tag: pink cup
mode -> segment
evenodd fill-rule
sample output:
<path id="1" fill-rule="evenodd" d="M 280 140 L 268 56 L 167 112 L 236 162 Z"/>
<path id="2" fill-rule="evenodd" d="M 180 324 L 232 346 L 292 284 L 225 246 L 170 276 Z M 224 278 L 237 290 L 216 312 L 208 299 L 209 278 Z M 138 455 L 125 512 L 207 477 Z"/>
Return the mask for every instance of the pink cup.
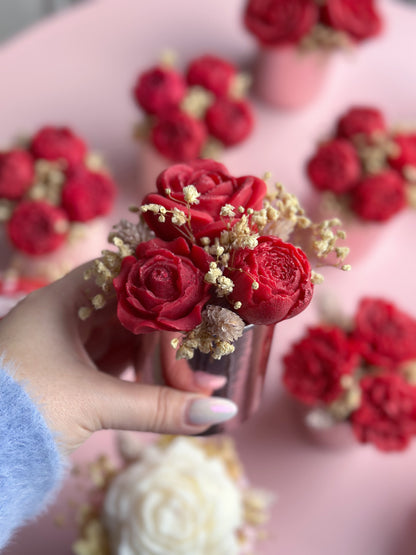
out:
<path id="1" fill-rule="evenodd" d="M 40 279 L 50 282 L 61 277 L 77 266 L 99 256 L 102 250 L 108 247 L 107 239 L 111 226 L 104 218 L 99 218 L 79 226 L 78 234 L 69 239 L 68 242 L 55 251 L 47 254 L 36 256 L 31 256 L 13 249 L 3 227 L 0 231 L 1 259 L 0 271 L 14 270 L 19 276 L 27 278 Z"/>
<path id="2" fill-rule="evenodd" d="M 320 447 L 332 450 L 339 451 L 349 450 L 360 446 L 360 444 L 354 435 L 351 424 L 347 421 L 337 422 L 330 425 L 323 419 L 310 408 L 291 398 L 291 407 L 296 425 L 299 430 L 300 435 L 304 437 L 306 441 Z"/>
<path id="3" fill-rule="evenodd" d="M 280 108 L 294 109 L 304 107 L 315 99 L 321 91 L 327 76 L 331 54 L 322 50 L 302 51 L 296 46 L 284 46 L 282 47 L 261 47 L 256 64 L 254 83 L 254 89 L 259 98 L 271 105 Z"/>
<path id="4" fill-rule="evenodd" d="M 159 174 L 165 169 L 174 163 L 161 155 L 154 147 L 152 144 L 147 141 L 140 141 L 138 149 L 138 186 L 137 190 L 141 200 L 146 195 L 156 191 L 156 180 Z"/>

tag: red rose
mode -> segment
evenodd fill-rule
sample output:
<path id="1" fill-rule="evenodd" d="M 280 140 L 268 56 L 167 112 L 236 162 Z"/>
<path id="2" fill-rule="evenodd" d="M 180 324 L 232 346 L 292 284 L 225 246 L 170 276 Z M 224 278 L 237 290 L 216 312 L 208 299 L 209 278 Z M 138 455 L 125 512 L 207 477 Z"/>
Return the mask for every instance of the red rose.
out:
<path id="1" fill-rule="evenodd" d="M 363 135 L 369 137 L 377 132 L 382 132 L 386 131 L 386 125 L 384 117 L 381 111 L 375 108 L 359 106 L 361 107 L 353 107 L 340 118 L 337 125 L 337 136 L 341 138 L 351 139 L 356 135 Z"/>
<path id="2" fill-rule="evenodd" d="M 253 33 L 262 44 L 273 46 L 296 43 L 311 30 L 318 20 L 318 8 L 317 3 L 313 0 L 249 0 L 247 4 L 244 16 L 244 21 L 247 29 Z"/>
<path id="3" fill-rule="evenodd" d="M 158 204 L 163 206 L 168 210 L 178 209 L 186 211 L 183 189 L 189 185 L 194 185 L 200 194 L 199 203 L 192 205 L 190 211 L 192 232 L 196 238 L 206 235 L 218 236 L 227 224 L 220 216 L 221 207 L 228 203 L 236 207 L 241 206 L 258 210 L 262 208 L 263 199 L 267 191 L 267 187 L 263 180 L 250 176 L 236 178 L 230 175 L 226 167 L 219 163 L 212 160 L 198 160 L 191 163 L 173 165 L 160 174 L 157 180 L 157 193 L 147 195 L 143 200 L 143 204 Z M 179 235 L 181 230 L 172 224 L 170 214 L 166 214 L 166 220 L 163 224 L 150 212 L 145 212 L 144 217 L 146 222 L 158 237 L 168 240 Z M 167 188 L 172 192 L 168 197 L 165 192 Z"/>
<path id="4" fill-rule="evenodd" d="M 151 131 L 151 141 L 158 152 L 170 160 L 178 162 L 192 160 L 199 157 L 203 146 L 206 140 L 206 132 L 205 125 L 200 121 L 184 112 L 174 110 L 157 121 Z"/>
<path id="5" fill-rule="evenodd" d="M 20 199 L 29 187 L 33 184 L 34 178 L 34 166 L 32 157 L 28 152 L 18 149 L 0 153 L 0 198 L 11 200 L 16 200 Z"/>
<path id="6" fill-rule="evenodd" d="M 168 243 L 157 239 L 138 244 L 135 255 L 123 259 L 120 273 L 113 281 L 118 300 L 117 315 L 122 325 L 135 334 L 150 332 L 157 330 L 189 331 L 201 323 L 201 310 L 209 298 L 209 285 L 203 280 L 212 259 L 201 247 L 195 246 L 190 247 L 182 237 Z"/>
<path id="7" fill-rule="evenodd" d="M 226 146 L 232 146 L 238 144 L 248 137 L 253 128 L 254 122 L 253 114 L 250 105 L 245 100 L 236 100 L 224 98 L 218 98 L 207 110 L 205 116 L 205 120 L 209 133 L 214 137 L 220 141 Z"/>
<path id="8" fill-rule="evenodd" d="M 340 328 L 317 327 L 309 329 L 307 335 L 293 346 L 291 350 L 283 359 L 284 367 L 283 382 L 290 393 L 296 398 L 308 405 L 315 405 L 320 402 L 331 403 L 341 396 L 343 392 L 341 381 L 343 376 L 352 374 L 357 367 L 358 357 L 346 335 Z"/>
<path id="9" fill-rule="evenodd" d="M 308 163 L 307 168 L 307 172 L 310 179 L 315 188 L 321 191 L 331 191 L 337 194 L 341 194 L 351 190 L 355 187 L 361 174 L 361 167 L 359 158 L 353 146 L 347 140 L 341 139 L 334 139 L 320 146 L 315 154 Z"/>
<path id="10" fill-rule="evenodd" d="M 416 167 L 416 134 L 410 134 L 408 135 L 397 135 L 394 137 L 394 141 L 398 148 L 398 154 L 389 158 L 389 164 L 394 168 L 400 171 L 406 166 L 410 165 Z"/>
<path id="11" fill-rule="evenodd" d="M 17 206 L 13 212 L 11 218 L 8 222 L 8 232 L 11 243 L 19 250 L 30 255 L 41 255 L 49 253 L 59 248 L 64 242 L 67 236 L 68 222 L 64 211 L 44 201 L 24 201 Z"/>
<path id="12" fill-rule="evenodd" d="M 68 127 L 56 127 L 46 126 L 39 130 L 32 139 L 30 149 L 34 157 L 48 160 L 50 161 L 65 160 L 70 168 L 83 163 L 87 152 L 87 148 L 83 140 L 72 132 Z"/>
<path id="13" fill-rule="evenodd" d="M 85 222 L 108 213 L 112 209 L 116 191 L 115 184 L 108 175 L 84 169 L 69 176 L 65 183 L 62 192 L 62 207 L 67 213 L 69 220 L 76 221 Z"/>
<path id="14" fill-rule="evenodd" d="M 382 222 L 388 220 L 405 208 L 407 202 L 404 181 L 396 171 L 392 170 L 386 170 L 378 174 L 369 176 L 360 181 L 352 193 L 351 204 L 353 211 L 365 220 Z"/>
<path id="15" fill-rule="evenodd" d="M 325 4 L 322 9 L 322 18 L 325 23 L 337 30 L 346 32 L 350 37 L 356 41 L 361 41 L 379 34 L 382 28 L 382 21 L 375 8 L 374 0 L 326 0 Z"/>
<path id="16" fill-rule="evenodd" d="M 400 310 L 392 303 L 381 299 L 373 298 L 364 298 L 360 303 L 355 318 L 355 329 L 353 335 L 360 353 L 368 363 L 390 369 L 394 369 L 405 362 L 416 358 L 416 320 Z"/>
<path id="17" fill-rule="evenodd" d="M 298 314 L 308 306 L 312 298 L 313 288 L 311 281 L 311 269 L 308 259 L 302 250 L 274 236 L 259 236 L 258 245 L 253 249 L 246 248 L 236 251 L 232 258 L 232 269 L 228 268 L 225 274 L 234 282 L 234 289 L 227 299 L 233 304 L 238 301 L 243 304 L 237 311 L 240 317 L 250 324 L 268 325 L 290 318 Z M 252 282 L 257 282 L 258 288 L 254 290 Z"/>
<path id="18" fill-rule="evenodd" d="M 172 69 L 156 66 L 141 74 L 138 78 L 133 91 L 134 97 L 138 105 L 149 114 L 159 115 L 169 109 L 179 106 L 186 93 L 186 84 L 183 78 L 179 73 Z"/>
<path id="19" fill-rule="evenodd" d="M 416 431 L 416 389 L 405 381 L 400 375 L 386 375 L 363 378 L 360 383 L 362 394 L 361 406 L 351 416 L 353 430 L 358 440 L 362 443 L 372 443 L 379 449 L 383 451 L 397 451 L 405 449 L 408 445 L 412 436 Z"/>
<path id="20" fill-rule="evenodd" d="M 229 92 L 236 74 L 236 70 L 234 66 L 227 61 L 212 55 L 204 55 L 193 60 L 188 67 L 186 77 L 188 84 L 192 86 L 200 86 L 210 91 L 217 96 L 227 96 Z"/>

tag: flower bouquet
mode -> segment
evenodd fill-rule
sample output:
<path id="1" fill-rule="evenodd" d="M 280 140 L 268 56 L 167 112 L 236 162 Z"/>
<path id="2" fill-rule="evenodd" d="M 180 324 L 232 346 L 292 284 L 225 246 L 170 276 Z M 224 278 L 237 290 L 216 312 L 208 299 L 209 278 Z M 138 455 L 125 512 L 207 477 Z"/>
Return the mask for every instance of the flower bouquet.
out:
<path id="1" fill-rule="evenodd" d="M 315 190 L 319 192 L 318 209 L 320 217 L 340 217 L 348 230 L 349 244 L 351 251 L 351 260 L 355 261 L 373 245 L 388 221 L 398 214 L 407 206 L 416 206 L 416 134 L 412 132 L 388 129 L 382 112 L 374 107 L 354 106 L 338 119 L 333 134 L 319 145 L 316 151 L 307 164 L 307 174 Z"/>
<path id="2" fill-rule="evenodd" d="M 8 150 L 0 152 L 0 212 L 2 252 L 2 269 L 17 275 L 51 281 L 82 262 L 89 260 L 100 244 L 105 245 L 106 229 L 101 217 L 111 210 L 115 196 L 116 188 L 101 160 L 97 155 L 88 152 L 85 142 L 68 128 L 47 126 L 38 130 L 31 138 Z"/>
<path id="3" fill-rule="evenodd" d="M 299 108 L 311 102 L 320 92 L 324 84 L 334 51 L 351 47 L 379 34 L 383 25 L 374 0 L 248 0 L 244 14 L 245 27 L 254 35 L 259 44 L 259 55 L 256 61 L 254 83 L 256 92 L 261 99 L 274 106 L 284 108 Z"/>
<path id="4" fill-rule="evenodd" d="M 362 298 L 352 322 L 340 317 L 330 318 L 321 325 L 310 328 L 302 339 L 295 344 L 283 360 L 284 367 L 283 382 L 289 393 L 304 407 L 303 416 L 305 425 L 320 441 L 335 444 L 348 439 L 348 443 L 370 443 L 382 451 L 400 451 L 406 448 L 416 432 L 416 320 L 398 308 L 391 302 L 377 298 Z"/>
<path id="5" fill-rule="evenodd" d="M 160 332 L 160 362 L 163 381 L 174 388 L 193 390 L 195 376 L 202 373 L 222 376 L 223 387 L 215 394 L 233 399 L 239 407 L 239 421 L 245 420 L 258 406 L 266 369 L 274 325 L 303 311 L 312 299 L 314 284 L 322 281 L 322 275 L 313 271 L 305 252 L 288 241 L 297 228 L 302 228 L 305 249 L 313 249 L 321 260 L 334 253 L 342 270 L 349 270 L 349 266 L 342 263 L 349 249 L 336 247 L 337 239 L 345 235 L 340 231 L 334 233 L 331 226 L 340 225 L 338 219 L 314 224 L 306 217 L 296 198 L 278 185 L 268 194 L 266 181 L 253 176 L 233 177 L 223 165 L 212 160 L 199 160 L 186 164 L 173 165 L 160 174 L 157 180 L 157 191 L 146 196 L 139 207 L 133 208 L 140 216 L 136 224 L 124 220 L 114 227 L 109 239 L 119 251 L 104 251 L 85 276 L 94 278 L 101 291 L 92 297 L 92 304 L 80 309 L 80 318 L 87 318 L 94 308 L 102 308 L 109 298 L 117 298 L 117 317 L 122 325 L 135 334 Z M 151 379 L 155 379 L 154 368 Z"/>
<path id="6" fill-rule="evenodd" d="M 203 555 L 249 555 L 264 534 L 273 497 L 267 492 L 251 488 L 232 440 L 227 437 L 205 439 L 166 436 L 149 444 L 141 444 L 138 439 L 122 434 L 120 441 L 122 464 L 116 467 L 106 458 L 102 458 L 91 465 L 91 478 L 95 484 L 90 492 L 88 502 L 80 513 L 79 537 L 72 547 L 74 555 L 105 555 L 125 553 L 131 555 L 172 555 L 185 553 Z"/>
<path id="7" fill-rule="evenodd" d="M 213 55 L 207 54 L 191 60 L 184 72 L 175 69 L 171 58 L 167 55 L 161 63 L 142 72 L 138 77 L 133 90 L 134 99 L 137 105 L 144 114 L 144 119 L 136 128 L 135 134 L 140 142 L 139 158 L 140 162 L 140 189 L 147 187 L 146 193 L 152 187 L 157 176 L 161 171 L 174 162 L 186 162 L 200 157 L 219 158 L 223 149 L 237 145 L 243 141 L 251 134 L 254 124 L 254 117 L 251 105 L 244 96 L 248 85 L 247 76 L 238 72 L 236 67 L 228 61 Z"/>

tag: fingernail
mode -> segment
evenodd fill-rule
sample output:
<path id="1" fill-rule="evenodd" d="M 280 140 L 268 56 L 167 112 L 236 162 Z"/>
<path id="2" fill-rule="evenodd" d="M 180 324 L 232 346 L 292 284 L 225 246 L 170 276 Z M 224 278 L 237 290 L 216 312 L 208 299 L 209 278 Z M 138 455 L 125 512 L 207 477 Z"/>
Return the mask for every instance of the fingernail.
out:
<path id="1" fill-rule="evenodd" d="M 225 376 L 209 374 L 209 373 L 201 371 L 195 371 L 193 375 L 194 381 L 196 385 L 203 388 L 207 388 L 212 390 L 216 390 L 222 388 L 226 384 L 227 380 Z"/>
<path id="2" fill-rule="evenodd" d="M 208 398 L 196 399 L 189 405 L 187 416 L 188 423 L 191 425 L 197 426 L 221 423 L 233 418 L 238 413 L 238 407 L 231 401 L 216 397 L 210 397 Z"/>

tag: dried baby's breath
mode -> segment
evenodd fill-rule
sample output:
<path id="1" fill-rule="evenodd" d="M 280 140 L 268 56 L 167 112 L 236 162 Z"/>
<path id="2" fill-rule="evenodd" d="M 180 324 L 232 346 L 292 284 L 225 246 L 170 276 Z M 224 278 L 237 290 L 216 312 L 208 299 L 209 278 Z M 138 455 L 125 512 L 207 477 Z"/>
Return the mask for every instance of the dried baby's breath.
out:
<path id="1" fill-rule="evenodd" d="M 177 358 L 193 359 L 195 349 L 198 349 L 203 353 L 210 354 L 215 359 L 219 359 L 226 355 L 231 353 L 234 349 L 233 343 L 242 335 L 245 325 L 244 321 L 234 312 L 225 308 L 214 305 L 207 305 L 202 314 L 202 323 L 186 334 L 183 338 L 177 351 Z"/>
<path id="2" fill-rule="evenodd" d="M 215 96 L 204 88 L 199 86 L 193 86 L 188 88 L 187 94 L 181 103 L 181 107 L 183 111 L 196 118 L 199 119 L 203 118 L 207 110 L 212 104 Z"/>
<path id="3" fill-rule="evenodd" d="M 351 48 L 351 41 L 346 33 L 335 29 L 326 25 L 318 23 L 311 30 L 307 35 L 303 37 L 300 43 L 300 48 L 301 52 L 304 52 L 324 50 L 329 51 L 342 48 L 343 49 Z"/>

